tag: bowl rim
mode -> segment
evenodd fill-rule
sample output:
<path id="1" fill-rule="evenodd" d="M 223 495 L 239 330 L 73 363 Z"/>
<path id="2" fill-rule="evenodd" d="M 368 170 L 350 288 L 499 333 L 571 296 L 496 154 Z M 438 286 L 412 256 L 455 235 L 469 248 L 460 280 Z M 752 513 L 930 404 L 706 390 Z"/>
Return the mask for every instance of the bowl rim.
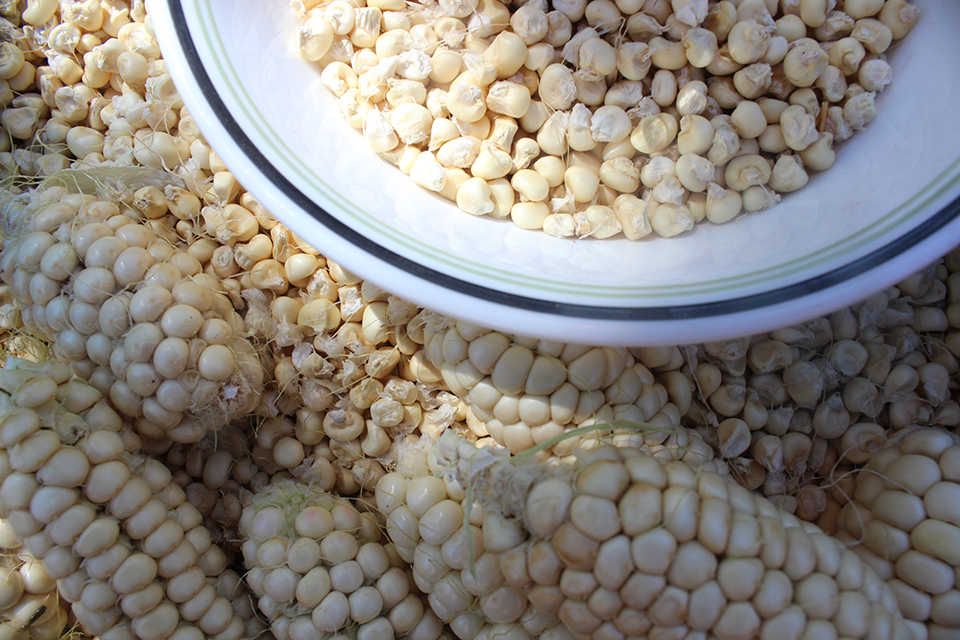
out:
<path id="1" fill-rule="evenodd" d="M 811 296 L 824 296 L 837 286 L 848 286 L 863 280 L 863 297 L 896 283 L 897 278 L 877 273 L 879 267 L 898 257 L 919 253 L 914 259 L 918 268 L 934 260 L 960 242 L 960 185 L 951 185 L 945 189 L 951 199 L 926 221 L 877 249 L 852 261 L 804 280 L 753 294 L 724 300 L 654 306 L 649 305 L 623 306 L 578 304 L 531 297 L 498 290 L 464 280 L 406 258 L 356 231 L 307 196 L 288 180 L 248 137 L 220 95 L 194 42 L 183 5 L 183 0 L 167 0 L 161 14 L 162 31 L 170 29 L 165 35 L 176 39 L 181 59 L 174 57 L 174 67 L 195 84 L 198 95 L 185 91 L 193 108 L 201 99 L 210 110 L 212 118 L 243 154 L 243 160 L 285 198 L 338 240 L 409 277 L 428 283 L 434 287 L 510 311 L 620 325 L 624 323 L 653 324 L 681 320 L 719 320 L 777 308 Z M 936 234 L 947 227 L 956 232 L 954 242 L 936 241 Z M 229 165 L 239 158 L 222 158 Z M 503 321 L 512 330 L 523 333 L 510 323 Z M 351 264 L 343 264 L 347 269 L 356 270 Z"/>

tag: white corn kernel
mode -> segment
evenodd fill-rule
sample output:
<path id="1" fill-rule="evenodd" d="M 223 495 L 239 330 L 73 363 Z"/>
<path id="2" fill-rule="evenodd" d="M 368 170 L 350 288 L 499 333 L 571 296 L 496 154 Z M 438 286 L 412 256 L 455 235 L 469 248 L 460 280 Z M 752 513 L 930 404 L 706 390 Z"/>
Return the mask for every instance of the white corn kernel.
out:
<path id="1" fill-rule="evenodd" d="M 491 37 L 505 30 L 509 25 L 510 12 L 507 6 L 495 0 L 470 1 L 476 5 L 476 9 L 469 18 L 467 24 L 468 36 L 482 39 Z"/>
<path id="2" fill-rule="evenodd" d="M 556 10 L 547 12 L 548 30 L 546 35 L 542 41 L 553 47 L 562 47 L 571 39 L 572 33 L 572 24 L 569 18 L 560 11 Z"/>
<path id="3" fill-rule="evenodd" d="M 425 82 L 430 78 L 433 71 L 433 60 L 428 54 L 420 50 L 414 49 L 410 49 L 398 54 L 397 71 L 398 75 L 404 78 L 412 81 Z"/>
<path id="4" fill-rule="evenodd" d="M 852 129 L 857 130 L 862 129 L 876 118 L 875 94 L 872 92 L 858 94 L 848 99 L 843 108 L 843 116 L 845 121 Z"/>
<path id="5" fill-rule="evenodd" d="M 557 238 L 571 237 L 576 235 L 576 222 L 572 214 L 562 213 L 553 213 L 546 216 L 543 221 L 542 226 L 543 231 L 549 236 Z"/>
<path id="6" fill-rule="evenodd" d="M 828 0 L 800 0 L 798 5 L 799 11 L 798 15 L 808 27 L 816 28 L 821 26 L 826 21 L 828 13 L 832 7 L 833 3 Z"/>
<path id="7" fill-rule="evenodd" d="M 481 148 L 477 158 L 471 166 L 471 172 L 475 177 L 479 177 L 488 180 L 493 180 L 508 175 L 512 167 L 512 160 L 509 154 L 499 149 L 490 142 L 485 140 L 481 144 Z"/>
<path id="8" fill-rule="evenodd" d="M 519 125 L 515 118 L 508 116 L 501 115 L 494 117 L 491 126 L 487 139 L 498 148 L 508 152 L 514 144 L 514 140 L 519 130 Z"/>
<path id="9" fill-rule="evenodd" d="M 410 172 L 410 178 L 419 185 L 429 190 L 439 192 L 444 188 L 447 178 L 447 174 L 444 168 L 438 164 L 433 153 L 429 152 L 422 152 L 416 158 Z"/>
<path id="10" fill-rule="evenodd" d="M 564 174 L 566 167 L 562 159 L 556 156 L 548 155 L 537 159 L 534 163 L 534 171 L 544 177 L 550 188 L 554 188 L 563 184 Z"/>
<path id="11" fill-rule="evenodd" d="M 367 112 L 371 110 L 375 110 L 366 100 L 358 89 L 350 89 L 337 99 L 337 106 L 348 125 L 355 129 L 362 129 Z"/>
<path id="12" fill-rule="evenodd" d="M 601 239 L 612 237 L 622 231 L 621 223 L 610 206 L 598 205 L 590 205 L 582 212 L 574 214 L 577 230 L 577 236 L 582 237 L 590 237 Z"/>
<path id="13" fill-rule="evenodd" d="M 521 128 L 527 133 L 536 134 L 547 120 L 549 115 L 548 110 L 541 101 L 532 100 L 527 111 L 518 121 Z"/>
<path id="14" fill-rule="evenodd" d="M 835 10 L 828 13 L 826 21 L 819 27 L 813 30 L 812 36 L 816 39 L 822 42 L 828 42 L 835 41 L 842 37 L 849 36 L 855 23 L 854 19 L 844 12 Z"/>
<path id="15" fill-rule="evenodd" d="M 526 114 L 531 102 L 530 90 L 524 85 L 508 81 L 500 81 L 492 84 L 487 91 L 486 106 L 491 111 L 515 118 L 520 118 Z"/>
<path id="16" fill-rule="evenodd" d="M 617 49 L 617 69 L 627 80 L 640 81 L 646 77 L 652 65 L 652 52 L 646 43 L 638 42 L 622 42 Z"/>
<path id="17" fill-rule="evenodd" d="M 676 162 L 677 177 L 684 188 L 692 192 L 703 192 L 715 178 L 715 165 L 707 159 L 693 153 L 684 153 Z"/>
<path id="18" fill-rule="evenodd" d="M 769 27 L 775 26 L 771 14 L 777 11 L 777 3 L 772 3 L 765 0 L 742 0 L 737 6 L 737 17 L 739 21 L 753 21 L 761 25 Z"/>
<path id="19" fill-rule="evenodd" d="M 547 154 L 555 156 L 561 156 L 567 153 L 568 149 L 566 138 L 566 131 L 569 124 L 570 113 L 562 111 L 554 111 L 544 123 L 537 134 L 536 140 L 542 151 Z"/>
<path id="20" fill-rule="evenodd" d="M 607 105 L 598 108 L 592 115 L 590 119 L 590 131 L 594 140 L 598 142 L 617 142 L 627 139 L 632 129 L 630 118 L 622 108 L 617 106 Z"/>
<path id="21" fill-rule="evenodd" d="M 876 17 L 891 30 L 892 39 L 900 39 L 906 36 L 916 23 L 919 15 L 919 9 L 904 0 L 887 0 Z"/>
<path id="22" fill-rule="evenodd" d="M 469 168 L 476 160 L 479 155 L 481 146 L 481 141 L 477 138 L 473 136 L 462 136 L 449 141 L 443 144 L 436 152 L 436 158 L 439 163 L 445 167 L 450 167 Z"/>
<path id="23" fill-rule="evenodd" d="M 824 171 L 832 167 L 835 161 L 835 153 L 833 150 L 833 145 L 834 135 L 828 132 L 821 133 L 817 141 L 799 153 L 800 157 L 807 169 L 814 171 Z"/>
<path id="24" fill-rule="evenodd" d="M 688 195 L 687 191 L 676 176 L 667 176 L 651 190 L 650 194 L 652 199 L 660 203 L 666 203 L 680 205 Z"/>
<path id="25" fill-rule="evenodd" d="M 676 164 L 674 160 L 667 156 L 657 156 L 650 159 L 642 168 L 640 174 L 640 178 L 643 185 L 652 189 L 663 180 L 667 176 L 676 176 Z"/>
<path id="26" fill-rule="evenodd" d="M 579 30 L 562 46 L 561 55 L 562 61 L 575 66 L 579 63 L 579 49 L 582 44 L 588 40 L 599 36 L 598 32 L 590 26 Z"/>
<path id="27" fill-rule="evenodd" d="M 872 54 L 882 54 L 890 47 L 893 37 L 891 29 L 886 25 L 878 20 L 870 18 L 865 18 L 856 21 L 851 36 L 863 44 L 864 48 Z"/>
<path id="28" fill-rule="evenodd" d="M 490 188 L 487 182 L 481 178 L 474 177 L 469 179 L 459 186 L 456 197 L 456 203 L 460 209 L 472 215 L 478 216 L 490 213 L 494 210 L 494 205 Z"/>
<path id="29" fill-rule="evenodd" d="M 574 197 L 575 202 L 589 202 L 596 194 L 599 184 L 599 176 L 589 168 L 581 166 L 572 166 L 567 168 L 564 174 L 564 183 Z"/>
<path id="30" fill-rule="evenodd" d="M 576 96 L 576 86 L 573 79 L 573 71 L 561 64 L 551 64 L 541 73 L 540 88 L 540 96 L 543 104 L 553 109 L 560 111 L 570 108 Z"/>
<path id="31" fill-rule="evenodd" d="M 623 12 L 630 15 L 625 25 L 627 34 L 634 42 L 646 42 L 656 36 L 663 34 L 665 30 L 660 21 L 660 18 L 645 11 L 638 10 L 634 12 Z M 631 3 L 636 0 L 621 0 L 622 3 L 627 2 Z M 663 16 L 664 21 L 669 15 L 668 11 L 667 15 Z"/>
<path id="32" fill-rule="evenodd" d="M 477 82 L 473 74 L 468 71 L 460 75 L 451 83 L 446 96 L 445 106 L 453 117 L 468 123 L 480 120 L 486 112 L 484 91 Z"/>
<path id="33" fill-rule="evenodd" d="M 793 43 L 783 62 L 783 70 L 786 78 L 789 82 L 798 87 L 809 87 L 813 85 L 830 63 L 828 55 L 816 40 L 810 39 L 803 39 Z"/>
<path id="34" fill-rule="evenodd" d="M 511 207 L 510 217 L 519 228 L 533 230 L 542 230 L 545 219 L 550 215 L 550 211 L 547 205 L 541 202 L 518 202 Z"/>
<path id="35" fill-rule="evenodd" d="M 771 66 L 765 63 L 756 63 L 747 66 L 736 72 L 733 77 L 734 86 L 743 98 L 750 100 L 755 100 L 765 93 L 770 89 L 773 78 L 773 72 Z"/>
<path id="36" fill-rule="evenodd" d="M 335 34 L 339 36 L 346 36 L 354 29 L 356 22 L 355 6 L 345 0 L 334 0 L 326 5 L 322 15 L 331 25 Z"/>
<path id="37" fill-rule="evenodd" d="M 742 192 L 741 196 L 743 200 L 743 210 L 749 213 L 753 213 L 769 209 L 777 204 L 781 198 L 779 195 L 763 186 L 752 186 Z"/>
<path id="38" fill-rule="evenodd" d="M 732 159 L 727 165 L 724 172 L 724 179 L 728 189 L 733 189 L 742 193 L 749 187 L 765 185 L 770 177 L 771 167 L 767 159 L 757 155 L 744 155 Z"/>
<path id="39" fill-rule="evenodd" d="M 668 203 L 658 205 L 648 216 L 652 230 L 662 237 L 673 237 L 693 228 L 694 220 L 690 211 L 686 206 Z"/>
<path id="40" fill-rule="evenodd" d="M 601 164 L 599 171 L 599 178 L 603 184 L 621 193 L 634 193 L 640 188 L 640 171 L 634 162 L 624 157 L 616 157 Z"/>
<path id="41" fill-rule="evenodd" d="M 625 111 L 630 110 L 631 114 L 638 118 L 648 114 L 642 113 L 646 105 L 650 105 L 656 114 L 660 114 L 660 108 L 651 98 L 643 96 L 643 86 L 640 81 L 624 80 L 610 87 L 604 97 L 604 104 L 619 107 Z"/>
<path id="42" fill-rule="evenodd" d="M 535 72 L 541 76 L 545 68 L 554 63 L 556 56 L 556 52 L 553 47 L 546 43 L 541 42 L 528 47 L 527 57 L 524 63 L 524 68 Z"/>
<path id="43" fill-rule="evenodd" d="M 701 115 L 684 115 L 680 121 L 680 129 L 677 139 L 677 149 L 680 154 L 706 154 L 713 144 L 715 132 L 712 123 Z"/>
<path id="44" fill-rule="evenodd" d="M 601 78 L 597 79 L 592 79 L 588 77 L 591 74 L 583 74 L 579 71 L 574 74 L 574 82 L 577 89 L 577 100 L 585 105 L 596 106 L 603 104 L 607 88 L 605 79 Z"/>
<path id="45" fill-rule="evenodd" d="M 527 168 L 540 154 L 540 148 L 535 139 L 529 138 L 522 138 L 514 142 L 512 159 L 514 170 L 517 171 Z"/>
<path id="46" fill-rule="evenodd" d="M 693 67 L 700 68 L 704 68 L 710 65 L 716 57 L 719 48 L 717 35 L 713 32 L 704 28 L 693 28 L 685 33 L 682 40 L 686 53 L 687 60 Z"/>
<path id="47" fill-rule="evenodd" d="M 399 143 L 399 139 L 397 135 L 389 121 L 382 112 L 377 109 L 373 108 L 367 111 L 363 118 L 363 132 L 365 139 L 370 147 L 377 153 L 388 151 L 396 147 Z"/>
<path id="48" fill-rule="evenodd" d="M 809 88 L 805 88 L 795 90 L 791 93 L 788 99 L 789 104 L 802 106 L 806 112 L 816 118 L 819 116 L 821 107 L 820 98 L 814 90 Z"/>
<path id="49" fill-rule="evenodd" d="M 754 21 L 738 21 L 733 27 L 728 35 L 727 44 L 730 57 L 736 62 L 742 65 L 748 65 L 759 61 L 766 54 L 770 32 L 769 28 Z"/>
<path id="50" fill-rule="evenodd" d="M 737 21 L 737 13 L 736 6 L 728 0 L 724 0 L 715 4 L 710 8 L 702 26 L 714 33 L 719 41 L 723 41 L 727 40 L 729 32 Z"/>
<path id="51" fill-rule="evenodd" d="M 355 9 L 355 25 L 353 30 L 350 35 L 350 40 L 354 46 L 361 48 L 370 48 L 374 47 L 381 31 L 382 13 L 381 9 L 374 7 L 360 7 Z"/>
<path id="52" fill-rule="evenodd" d="M 321 82 L 332 92 L 338 97 L 342 96 L 348 89 L 357 88 L 358 84 L 358 78 L 356 73 L 349 66 L 344 63 L 334 61 L 327 65 L 321 73 Z"/>
<path id="53" fill-rule="evenodd" d="M 789 50 L 790 44 L 787 39 L 780 36 L 773 36 L 768 41 L 768 48 L 761 61 L 771 65 L 778 65 L 784 60 Z"/>
<path id="54" fill-rule="evenodd" d="M 396 159 L 396 165 L 404 174 L 408 175 L 412 172 L 416 159 L 422 152 L 417 147 L 409 145 L 401 145 L 387 154 L 400 154 Z M 386 157 L 384 154 L 382 157 Z"/>
<path id="55" fill-rule="evenodd" d="M 623 24 L 623 18 L 619 9 L 613 1 L 609 0 L 591 0 L 585 8 L 584 17 L 589 25 L 604 34 L 615 31 Z"/>
<path id="56" fill-rule="evenodd" d="M 775 124 L 779 123 L 780 117 L 783 111 L 789 106 L 788 102 L 771 98 L 760 98 L 757 102 L 763 112 L 768 124 Z"/>
<path id="57" fill-rule="evenodd" d="M 733 81 L 733 77 L 721 77 L 713 76 L 708 81 L 708 96 L 715 101 L 720 108 L 727 110 L 733 110 L 744 98 L 738 91 Z"/>
<path id="58" fill-rule="evenodd" d="M 443 47 L 438 47 L 433 53 L 431 60 L 431 68 L 429 79 L 433 82 L 439 84 L 444 84 L 452 82 L 460 74 L 462 67 L 462 57 L 460 53 Z"/>
<path id="59" fill-rule="evenodd" d="M 715 183 L 708 186 L 705 215 L 708 220 L 716 224 L 721 224 L 730 221 L 739 215 L 742 209 L 742 199 L 740 195 L 737 191 L 724 189 Z"/>
<path id="60" fill-rule="evenodd" d="M 840 69 L 844 76 L 851 76 L 858 72 L 859 67 L 866 55 L 866 51 L 862 43 L 856 39 L 851 37 L 846 37 L 837 41 L 830 46 L 828 53 L 829 64 Z"/>
<path id="61" fill-rule="evenodd" d="M 533 170 L 527 169 L 522 169 L 513 175 L 510 182 L 514 190 L 521 195 L 524 200 L 537 202 L 541 201 L 545 201 L 549 194 L 550 186 L 545 178 L 540 174 Z"/>
<path id="62" fill-rule="evenodd" d="M 820 89 L 826 101 L 831 102 L 839 102 L 843 100 L 848 86 L 846 79 L 840 69 L 831 64 L 818 79 L 815 86 Z"/>
<path id="63" fill-rule="evenodd" d="M 884 4 L 884 0 L 846 0 L 844 4 L 844 12 L 855 19 L 870 17 L 874 16 L 880 11 Z"/>
<path id="64" fill-rule="evenodd" d="M 527 56 L 527 46 L 522 37 L 508 30 L 504 30 L 499 33 L 483 54 L 484 59 L 494 65 L 499 79 L 507 78 L 515 74 L 522 68 Z"/>
<path id="65" fill-rule="evenodd" d="M 387 88 L 384 97 L 389 104 L 394 107 L 407 103 L 412 103 L 420 105 L 425 105 L 427 97 L 425 86 L 421 82 L 412 80 L 400 79 L 388 79 L 386 83 Z"/>
<path id="66" fill-rule="evenodd" d="M 597 146 L 597 142 L 592 136 L 590 126 L 591 112 L 583 103 L 576 103 L 570 114 L 566 135 L 569 148 L 575 151 L 589 151 L 593 149 Z"/>
<path id="67" fill-rule="evenodd" d="M 782 129 L 779 124 L 775 125 L 768 125 L 757 139 L 760 149 L 768 153 L 779 154 L 789 149 L 783 134 Z"/>
<path id="68" fill-rule="evenodd" d="M 657 116 L 648 116 L 643 118 L 631 134 L 630 141 L 639 152 L 650 154 L 660 152 L 667 148 L 676 138 L 679 128 L 676 118 L 669 114 L 664 113 Z"/>
<path id="69" fill-rule="evenodd" d="M 781 18 L 777 19 L 775 24 L 777 35 L 784 38 L 789 42 L 802 38 L 807 37 L 808 28 L 799 15 L 795 14 L 785 13 Z"/>
<path id="70" fill-rule="evenodd" d="M 858 72 L 858 80 L 860 85 L 868 92 L 877 92 L 881 91 L 894 80 L 890 65 L 885 61 L 881 59 L 871 59 L 862 63 Z"/>
<path id="71" fill-rule="evenodd" d="M 516 194 L 509 181 L 504 178 L 500 178 L 488 182 L 491 191 L 491 195 L 494 205 L 494 210 L 487 215 L 499 219 L 505 219 L 510 216 L 510 212 L 517 199 Z"/>
<path id="72" fill-rule="evenodd" d="M 580 73 L 590 73 L 589 78 L 596 79 L 608 75 L 617 70 L 617 51 L 608 43 L 599 37 L 592 37 L 582 43 L 579 49 L 578 68 Z"/>
<path id="73" fill-rule="evenodd" d="M 621 225 L 624 235 L 630 240 L 638 240 L 649 235 L 652 231 L 648 217 L 648 212 L 651 208 L 651 204 L 647 201 L 642 200 L 631 194 L 622 194 L 615 199 L 612 207 Z"/>
<path id="74" fill-rule="evenodd" d="M 390 124 L 403 143 L 410 145 L 419 143 L 429 139 L 433 118 L 427 109 L 419 104 L 411 103 L 404 103 L 397 106 L 390 114 Z"/>
<path id="75" fill-rule="evenodd" d="M 706 217 L 706 206 L 707 194 L 703 192 L 690 193 L 685 203 L 685 204 L 690 211 L 695 223 L 702 222 Z"/>
<path id="76" fill-rule="evenodd" d="M 767 127 L 767 121 L 759 104 L 752 101 L 743 101 L 737 107 L 731 115 L 732 121 L 741 137 L 750 139 L 759 137 Z"/>
<path id="77" fill-rule="evenodd" d="M 431 131 L 428 145 L 428 149 L 435 152 L 445 143 L 457 138 L 461 135 L 459 130 L 454 122 L 446 118 L 436 118 L 431 125 Z"/>
<path id="78" fill-rule="evenodd" d="M 315 15 L 308 19 L 306 23 L 298 29 L 300 55 L 307 61 L 317 61 L 327 54 L 333 41 L 334 33 L 332 25 L 323 17 Z"/>
<path id="79" fill-rule="evenodd" d="M 667 107 L 673 104 L 677 97 L 678 88 L 675 75 L 670 71 L 662 69 L 655 73 L 651 83 L 650 94 L 653 100 L 661 107 Z"/>
<path id="80" fill-rule="evenodd" d="M 547 35 L 548 29 L 548 22 L 546 14 L 543 10 L 538 7 L 527 4 L 517 9 L 510 17 L 511 30 L 520 37 L 527 46 L 540 42 Z"/>
<path id="81" fill-rule="evenodd" d="M 678 91 L 676 99 L 676 108 L 681 115 L 698 115 L 706 111 L 708 104 L 708 89 L 706 84 L 700 81 L 693 80 L 683 85 Z"/>
<path id="82" fill-rule="evenodd" d="M 686 50 L 682 42 L 674 42 L 659 36 L 656 36 L 649 41 L 649 46 L 652 53 L 651 60 L 653 64 L 663 70 L 667 70 L 674 71 L 683 68 L 688 62 L 686 56 Z"/>
<path id="83" fill-rule="evenodd" d="M 809 177 L 802 164 L 796 156 L 783 154 L 777 160 L 772 170 L 768 186 L 772 189 L 780 193 L 789 193 L 800 189 L 808 183 Z"/>

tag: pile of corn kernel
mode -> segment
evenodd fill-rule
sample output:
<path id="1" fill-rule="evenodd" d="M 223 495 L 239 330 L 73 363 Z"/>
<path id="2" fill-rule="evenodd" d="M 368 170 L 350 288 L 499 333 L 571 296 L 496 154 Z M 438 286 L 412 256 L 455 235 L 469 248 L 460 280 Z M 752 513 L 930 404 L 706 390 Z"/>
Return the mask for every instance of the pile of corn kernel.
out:
<path id="1" fill-rule="evenodd" d="M 713 343 L 649 348 L 596 347 L 511 336 L 423 310 L 356 277 L 306 244 L 262 209 L 207 145 L 181 101 L 163 62 L 142 3 L 117 0 L 0 2 L 0 82 L 3 245 L 0 251 L 0 341 L 8 358 L 0 376 L 0 635 L 18 638 L 359 640 L 691 638 L 955 638 L 960 626 L 960 444 L 956 373 L 960 367 L 960 249 L 884 292 L 825 317 L 757 336 Z"/>
<path id="2" fill-rule="evenodd" d="M 301 24 L 296 33 L 301 57 L 322 66 L 321 80 L 337 97 L 336 106 L 376 153 L 408 174 L 413 182 L 453 201 L 467 214 L 509 219 L 523 229 L 541 230 L 554 237 L 676 236 L 704 219 L 716 224 L 773 207 L 782 195 L 804 188 L 812 173 L 827 170 L 835 163 L 834 147 L 876 119 L 875 96 L 894 80 L 886 55 L 892 43 L 908 35 L 920 12 L 906 1 L 708 0 L 532 0 L 507 4 L 492 0 L 409 3 L 402 0 L 370 0 L 357 6 L 348 0 L 291 0 Z"/>

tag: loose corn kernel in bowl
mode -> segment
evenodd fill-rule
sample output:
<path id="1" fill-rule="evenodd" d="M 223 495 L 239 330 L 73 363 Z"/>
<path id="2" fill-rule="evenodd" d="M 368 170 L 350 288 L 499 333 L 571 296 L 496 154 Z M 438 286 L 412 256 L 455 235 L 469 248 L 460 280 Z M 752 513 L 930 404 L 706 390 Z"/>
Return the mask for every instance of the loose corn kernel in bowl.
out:
<path id="1" fill-rule="evenodd" d="M 775 206 L 782 195 L 804 188 L 813 172 L 827 171 L 833 164 L 833 147 L 876 118 L 875 96 L 894 80 L 884 54 L 893 41 L 908 35 L 919 11 L 908 3 L 859 2 L 844 11 L 827 11 L 827 3 L 766 3 L 646 2 L 613 4 L 607 0 L 577 0 L 560 4 L 535 1 L 514 8 L 493 0 L 477 4 L 429 5 L 410 3 L 396 10 L 373 6 L 358 8 L 340 2 L 292 5 L 299 18 L 298 45 L 302 58 L 321 65 L 324 85 L 339 97 L 352 90 L 365 115 L 359 121 L 352 106 L 343 113 L 354 128 L 359 128 L 373 151 L 411 177 L 417 185 L 440 194 L 473 216 L 509 217 L 524 229 L 542 230 L 555 237 L 600 237 L 590 224 L 571 225 L 561 220 L 582 217 L 593 207 L 612 207 L 619 196 L 630 195 L 649 203 L 651 220 L 638 223 L 667 238 L 693 228 L 677 221 L 677 208 L 704 209 L 702 192 L 726 193 L 722 213 L 694 214 L 694 219 L 720 223 Z M 545 195 L 529 193 L 529 178 L 513 179 L 530 165 L 549 159 L 562 163 L 565 178 Z M 631 178 L 660 157 L 677 161 L 677 176 L 641 181 Z M 638 239 L 636 221 L 626 226 L 614 217 L 602 236 Z M 501 186 L 504 211 L 490 200 L 490 182 L 508 180 Z M 452 169 L 466 171 L 467 178 L 447 183 Z M 785 106 L 764 111 L 760 103 L 772 101 Z M 616 170 L 605 164 L 614 156 L 620 160 Z"/>

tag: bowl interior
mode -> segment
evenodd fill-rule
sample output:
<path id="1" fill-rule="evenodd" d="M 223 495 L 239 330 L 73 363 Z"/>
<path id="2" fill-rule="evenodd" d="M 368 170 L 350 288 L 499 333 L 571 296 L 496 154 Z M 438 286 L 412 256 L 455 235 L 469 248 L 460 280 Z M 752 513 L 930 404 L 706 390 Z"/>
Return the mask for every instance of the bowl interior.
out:
<path id="1" fill-rule="evenodd" d="M 197 52 L 209 73 L 212 86 L 258 152 L 291 186 L 342 223 L 380 248 L 426 268 L 481 287 L 541 300 L 621 308 L 701 304 L 766 293 L 841 269 L 912 230 L 920 234 L 933 215 L 956 196 L 960 182 L 960 120 L 948 116 L 960 101 L 960 49 L 952 25 L 960 24 L 960 3 L 916 2 L 925 11 L 913 32 L 888 53 L 896 80 L 878 99 L 878 119 L 838 148 L 836 166 L 813 177 L 806 188 L 788 196 L 772 210 L 739 218 L 725 225 L 699 224 L 692 232 L 670 239 L 652 237 L 636 242 L 620 239 L 554 239 L 542 233 L 522 230 L 509 222 L 469 216 L 445 200 L 423 191 L 395 168 L 377 158 L 358 133 L 343 122 L 332 96 L 319 81 L 319 68 L 300 59 L 295 40 L 296 21 L 285 0 L 197 0 L 181 6 Z M 274 212 L 320 250 L 336 257 L 336 243 L 326 234 L 311 233 L 310 212 L 294 208 Z M 362 265 L 345 265 L 362 273 Z M 376 274 L 363 274 L 376 282 Z"/>

